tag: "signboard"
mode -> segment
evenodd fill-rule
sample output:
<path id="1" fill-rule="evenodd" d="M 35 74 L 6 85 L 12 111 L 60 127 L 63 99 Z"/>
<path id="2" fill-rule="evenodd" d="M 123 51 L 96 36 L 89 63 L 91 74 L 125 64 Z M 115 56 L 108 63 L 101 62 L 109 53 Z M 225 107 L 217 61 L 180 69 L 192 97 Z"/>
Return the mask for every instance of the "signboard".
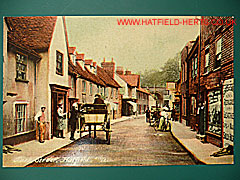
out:
<path id="1" fill-rule="evenodd" d="M 224 147 L 227 147 L 229 145 L 233 145 L 234 133 L 234 88 L 233 79 L 228 79 L 230 80 L 226 80 L 223 85 L 223 108 L 224 120 L 223 118 L 224 124 L 223 123 L 224 133 L 224 143 L 223 141 Z"/>
<path id="2" fill-rule="evenodd" d="M 208 110 L 209 116 L 208 131 L 210 132 L 221 136 L 222 132 L 221 116 L 221 93 L 220 89 L 218 90 L 216 90 L 210 91 L 208 96 L 209 100 L 209 112 Z"/>

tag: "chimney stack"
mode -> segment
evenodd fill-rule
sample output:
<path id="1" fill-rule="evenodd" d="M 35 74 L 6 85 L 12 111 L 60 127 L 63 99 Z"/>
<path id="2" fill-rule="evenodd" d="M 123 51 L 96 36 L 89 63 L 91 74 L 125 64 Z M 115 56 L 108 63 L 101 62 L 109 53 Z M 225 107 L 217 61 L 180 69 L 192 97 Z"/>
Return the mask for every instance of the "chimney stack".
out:
<path id="1" fill-rule="evenodd" d="M 114 80 L 115 66 L 115 62 L 114 64 L 113 59 L 112 57 L 112 61 L 105 61 L 105 57 L 102 63 L 101 62 L 101 66 Z"/>
<path id="2" fill-rule="evenodd" d="M 124 73 L 123 67 L 121 66 L 117 66 L 117 68 L 116 73 L 120 75 L 123 75 Z"/>
<path id="3" fill-rule="evenodd" d="M 125 75 L 131 75 L 131 71 L 127 70 L 125 71 Z"/>

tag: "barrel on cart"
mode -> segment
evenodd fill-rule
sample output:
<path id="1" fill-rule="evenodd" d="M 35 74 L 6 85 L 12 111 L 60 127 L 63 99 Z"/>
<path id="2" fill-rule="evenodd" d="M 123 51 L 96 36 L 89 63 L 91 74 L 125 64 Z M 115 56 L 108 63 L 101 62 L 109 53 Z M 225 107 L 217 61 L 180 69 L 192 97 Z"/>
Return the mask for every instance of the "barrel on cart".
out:
<path id="1" fill-rule="evenodd" d="M 80 135 L 80 139 L 81 137 L 83 132 L 89 132 L 89 137 L 91 137 L 92 130 L 94 133 L 94 138 L 96 138 L 96 132 L 99 131 L 104 131 L 106 134 L 106 140 L 107 144 L 110 144 L 111 131 L 110 126 L 110 121 L 109 114 L 107 108 L 108 107 L 104 104 L 83 104 L 81 108 L 81 116 L 79 124 Z M 93 126 L 93 131 L 92 129 Z"/>

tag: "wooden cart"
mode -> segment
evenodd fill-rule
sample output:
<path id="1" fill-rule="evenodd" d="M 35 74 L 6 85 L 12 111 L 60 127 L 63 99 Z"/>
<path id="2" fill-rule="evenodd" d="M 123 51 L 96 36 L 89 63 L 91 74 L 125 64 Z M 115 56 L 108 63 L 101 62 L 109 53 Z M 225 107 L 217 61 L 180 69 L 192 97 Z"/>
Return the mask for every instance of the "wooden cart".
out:
<path id="1" fill-rule="evenodd" d="M 96 138 L 96 132 L 98 131 L 102 131 L 106 132 L 106 138 L 107 144 L 110 144 L 111 131 L 110 126 L 110 120 L 107 108 L 108 107 L 104 104 L 83 104 L 81 108 L 81 116 L 79 124 L 80 134 L 80 139 L 81 137 L 83 132 L 89 132 L 89 137 L 91 137 L 92 128 L 93 126 L 94 138 Z"/>

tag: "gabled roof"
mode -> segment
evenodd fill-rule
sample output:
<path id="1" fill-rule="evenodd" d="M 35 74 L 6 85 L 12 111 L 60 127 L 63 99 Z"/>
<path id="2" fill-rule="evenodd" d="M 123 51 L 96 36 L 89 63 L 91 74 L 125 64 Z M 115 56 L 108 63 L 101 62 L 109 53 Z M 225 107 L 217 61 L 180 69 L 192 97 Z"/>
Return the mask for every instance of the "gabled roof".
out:
<path id="1" fill-rule="evenodd" d="M 119 88 L 121 87 L 107 72 L 102 68 L 98 66 L 97 67 L 97 74 L 100 78 L 101 79 L 105 82 L 104 83 L 108 85 L 109 86 Z"/>
<path id="2" fill-rule="evenodd" d="M 57 17 L 43 16 L 39 17 L 6 17 L 6 21 L 11 28 L 11 31 L 9 31 L 8 36 L 8 40 L 14 44 L 18 44 L 26 48 L 33 50 L 44 50 L 48 49 L 50 44 L 55 25 L 56 23 Z"/>
<path id="3" fill-rule="evenodd" d="M 127 84 L 133 87 L 139 87 L 140 77 L 140 75 L 132 74 L 124 75 L 126 74 L 122 75 L 119 75 L 119 77 L 123 79 Z"/>

